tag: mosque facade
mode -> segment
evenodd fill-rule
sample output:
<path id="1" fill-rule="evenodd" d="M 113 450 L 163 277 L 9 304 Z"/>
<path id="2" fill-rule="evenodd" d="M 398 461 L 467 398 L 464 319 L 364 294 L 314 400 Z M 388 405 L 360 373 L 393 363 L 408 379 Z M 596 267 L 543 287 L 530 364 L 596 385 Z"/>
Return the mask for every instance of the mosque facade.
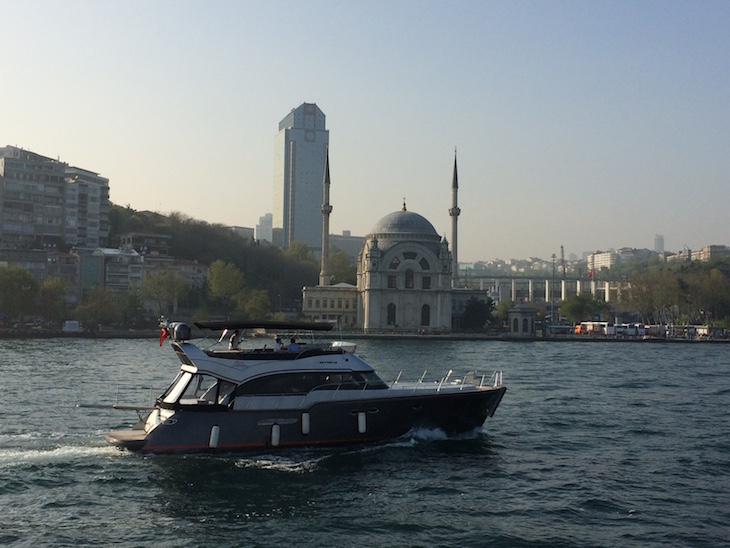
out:
<path id="1" fill-rule="evenodd" d="M 451 280 L 452 272 L 452 257 L 446 238 L 441 238 L 427 219 L 414 212 L 408 211 L 404 202 L 402 209 L 387 215 L 380 220 L 366 237 L 357 265 L 358 326 L 366 332 L 388 330 L 422 331 L 451 330 L 452 302 Z"/>

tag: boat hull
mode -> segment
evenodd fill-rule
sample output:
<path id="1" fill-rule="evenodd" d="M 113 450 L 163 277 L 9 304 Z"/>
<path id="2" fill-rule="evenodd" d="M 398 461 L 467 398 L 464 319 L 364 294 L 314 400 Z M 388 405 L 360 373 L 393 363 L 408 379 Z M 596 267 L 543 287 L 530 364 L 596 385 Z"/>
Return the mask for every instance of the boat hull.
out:
<path id="1" fill-rule="evenodd" d="M 414 429 L 439 429 L 450 435 L 471 431 L 482 426 L 488 416 L 493 415 L 505 392 L 505 387 L 464 391 L 434 392 L 427 394 L 410 393 L 404 390 L 402 394 L 358 399 L 321 401 L 306 407 L 286 409 L 262 409 L 180 410 L 147 433 L 139 429 L 111 431 L 105 438 L 113 445 L 135 451 L 163 453 L 180 452 L 239 451 L 308 446 L 331 446 L 369 443 L 397 438 Z"/>

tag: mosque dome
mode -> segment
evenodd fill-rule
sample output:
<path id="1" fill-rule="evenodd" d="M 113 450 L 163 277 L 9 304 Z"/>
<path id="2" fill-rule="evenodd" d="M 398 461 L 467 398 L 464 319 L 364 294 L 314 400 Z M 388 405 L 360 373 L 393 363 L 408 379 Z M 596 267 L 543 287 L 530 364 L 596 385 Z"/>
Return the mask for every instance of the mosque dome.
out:
<path id="1" fill-rule="evenodd" d="M 379 220 L 369 234 L 376 237 L 380 240 L 395 237 L 399 239 L 407 238 L 418 240 L 440 241 L 440 237 L 430 222 L 422 216 L 414 212 L 404 210 L 400 210 L 389 214 Z"/>

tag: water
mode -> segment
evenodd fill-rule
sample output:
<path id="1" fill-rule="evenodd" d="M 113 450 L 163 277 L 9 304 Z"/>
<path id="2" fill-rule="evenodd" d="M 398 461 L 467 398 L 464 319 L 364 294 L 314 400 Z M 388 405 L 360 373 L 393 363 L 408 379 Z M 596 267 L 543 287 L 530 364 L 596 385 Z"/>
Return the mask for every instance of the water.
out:
<path id="1" fill-rule="evenodd" d="M 77 402 L 147 404 L 171 382 L 179 365 L 170 349 L 152 340 L 88 340 L 0 341 L 3 360 L 0 396 L 0 546 L 278 546 L 288 544 L 299 546 L 730 546 L 730 346 L 593 343 L 438 342 L 434 341 L 360 342 L 359 351 L 390 381 L 403 369 L 403 380 L 416 380 L 426 368 L 436 379 L 452 368 L 457 375 L 471 369 L 503 370 L 508 391 L 497 412 L 482 431 L 451 440 L 432 430 L 373 447 L 287 451 L 246 455 L 190 456 L 137 456 L 105 446 L 103 432 L 135 422 L 133 412 L 76 408 Z"/>

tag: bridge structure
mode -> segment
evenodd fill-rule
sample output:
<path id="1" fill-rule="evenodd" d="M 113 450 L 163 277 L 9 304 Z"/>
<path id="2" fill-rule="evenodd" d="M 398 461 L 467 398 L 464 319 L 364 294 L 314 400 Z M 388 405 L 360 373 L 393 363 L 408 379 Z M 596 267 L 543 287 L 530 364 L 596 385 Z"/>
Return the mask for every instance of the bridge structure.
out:
<path id="1" fill-rule="evenodd" d="M 545 303 L 562 302 L 571 296 L 589 293 L 595 298 L 607 302 L 615 302 L 619 299 L 622 292 L 628 288 L 628 282 L 624 280 L 613 279 L 597 280 L 593 278 L 568 278 L 512 276 L 481 276 L 470 273 L 469 277 L 464 277 L 461 281 L 463 287 L 487 291 L 496 302 L 504 301 Z"/>

